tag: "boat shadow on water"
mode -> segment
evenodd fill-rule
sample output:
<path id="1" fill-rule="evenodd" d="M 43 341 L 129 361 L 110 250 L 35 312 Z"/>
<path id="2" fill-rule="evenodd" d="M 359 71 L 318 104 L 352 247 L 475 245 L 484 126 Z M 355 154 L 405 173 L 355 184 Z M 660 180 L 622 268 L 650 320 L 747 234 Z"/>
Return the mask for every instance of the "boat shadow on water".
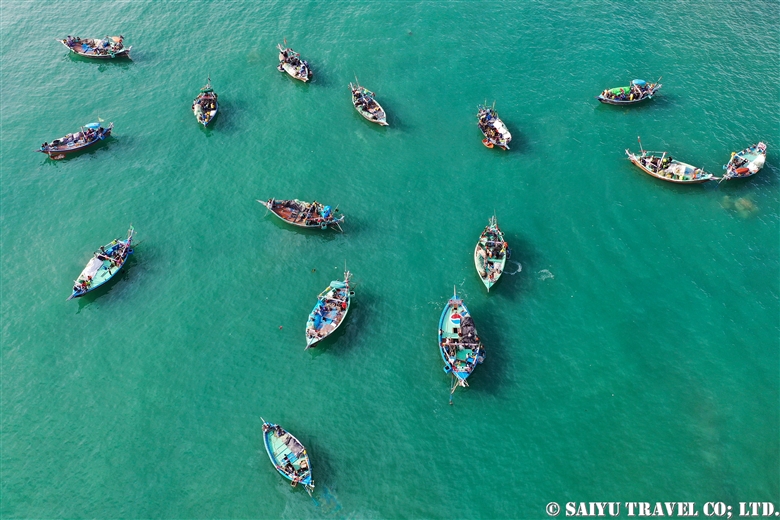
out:
<path id="1" fill-rule="evenodd" d="M 466 391 L 482 392 L 492 395 L 496 395 L 506 390 L 507 379 L 506 375 L 510 366 L 515 367 L 519 364 L 516 358 L 510 364 L 510 354 L 507 350 L 508 338 L 506 332 L 510 327 L 495 314 L 491 313 L 491 309 L 496 303 L 484 302 L 472 309 L 469 305 L 469 310 L 473 317 L 480 338 L 485 348 L 485 361 L 474 369 L 474 373 L 468 379 L 469 387 Z M 515 349 L 511 354 L 516 357 L 522 354 L 522 349 Z M 457 400 L 457 390 L 454 396 Z"/>
<path id="2" fill-rule="evenodd" d="M 511 146 L 510 150 L 505 151 L 511 153 L 516 153 L 527 154 L 530 150 L 530 142 L 524 133 L 518 130 L 514 130 L 508 125 L 507 127 L 512 135 L 512 140 L 509 145 Z"/>
<path id="3" fill-rule="evenodd" d="M 311 499 L 314 506 L 318 508 L 320 514 L 329 515 L 336 513 L 342 510 L 343 506 L 328 485 L 328 482 L 333 482 L 334 466 L 331 461 L 333 458 L 327 450 L 325 446 L 317 443 L 315 439 L 308 437 L 306 447 L 312 461 L 312 475 L 315 486 Z"/>
<path id="4" fill-rule="evenodd" d="M 241 122 L 241 117 L 247 113 L 248 105 L 240 100 L 219 97 L 219 109 L 213 120 L 205 127 L 200 123 L 201 130 L 208 138 L 213 137 L 212 130 L 226 136 L 235 135 L 239 133 L 245 133 L 245 129 L 242 129 L 242 123 L 246 123 L 246 121 Z"/>

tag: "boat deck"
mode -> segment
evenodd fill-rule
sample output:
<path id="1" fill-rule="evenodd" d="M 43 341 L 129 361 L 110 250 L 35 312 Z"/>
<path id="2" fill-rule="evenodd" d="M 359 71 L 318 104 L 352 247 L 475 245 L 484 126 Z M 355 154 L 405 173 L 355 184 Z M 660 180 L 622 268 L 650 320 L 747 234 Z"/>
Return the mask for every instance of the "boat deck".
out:
<path id="1" fill-rule="evenodd" d="M 303 484 L 311 484 L 311 476 L 309 459 L 304 447 L 296 438 L 282 428 L 275 425 L 268 424 L 270 431 L 264 431 L 264 436 L 267 453 L 278 471 L 290 480 L 296 479 Z"/>
<path id="2" fill-rule="evenodd" d="M 480 342 L 464 341 L 462 334 L 461 324 L 467 320 L 471 321 L 470 314 L 460 300 L 450 300 L 444 310 L 440 324 L 440 350 L 443 358 L 450 368 L 445 370 L 452 372 L 459 379 L 464 380 L 470 375 L 477 363 L 481 346 Z"/>
<path id="3" fill-rule="evenodd" d="M 340 326 L 349 310 L 350 304 L 349 273 L 346 273 L 345 282 L 333 281 L 330 286 L 318 296 L 318 300 L 308 318 L 306 328 L 307 349 L 331 334 Z"/>

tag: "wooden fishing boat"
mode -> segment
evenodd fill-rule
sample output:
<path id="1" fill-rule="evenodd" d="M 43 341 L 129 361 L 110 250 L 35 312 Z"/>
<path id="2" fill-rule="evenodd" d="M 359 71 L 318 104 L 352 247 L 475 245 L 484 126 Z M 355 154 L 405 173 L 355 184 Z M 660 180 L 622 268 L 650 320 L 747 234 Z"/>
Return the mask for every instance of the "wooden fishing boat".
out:
<path id="1" fill-rule="evenodd" d="M 369 121 L 384 126 L 389 126 L 386 120 L 386 114 L 384 110 L 375 98 L 375 94 L 367 89 L 359 85 L 356 78 L 356 84 L 349 83 L 349 87 L 352 93 L 352 103 L 359 114 Z"/>
<path id="2" fill-rule="evenodd" d="M 486 147 L 491 148 L 497 146 L 505 150 L 509 150 L 508 144 L 512 138 L 511 134 L 493 107 L 488 107 L 484 105 L 478 105 L 478 125 L 484 136 L 483 143 Z"/>
<path id="3" fill-rule="evenodd" d="M 736 178 L 744 178 L 752 176 L 759 172 L 765 164 L 767 147 L 765 143 L 759 142 L 739 152 L 733 152 L 729 161 L 724 167 L 726 173 L 721 180 L 728 180 Z"/>
<path id="4" fill-rule="evenodd" d="M 440 319 L 438 337 L 440 351 L 444 364 L 444 372 L 453 375 L 453 385 L 451 389 L 450 397 L 458 386 L 467 387 L 466 380 L 473 372 L 476 366 L 484 361 L 485 351 L 476 331 L 473 320 L 464 303 L 459 299 L 456 290 L 445 306 Z"/>
<path id="5" fill-rule="evenodd" d="M 493 216 L 483 231 L 475 248 L 474 255 L 474 261 L 477 272 L 488 291 L 496 283 L 503 273 L 509 253 L 508 246 L 504 239 L 504 235 L 498 226 L 496 217 Z"/>
<path id="6" fill-rule="evenodd" d="M 83 126 L 78 132 L 68 134 L 60 138 L 54 140 L 50 143 L 46 142 L 36 151 L 47 154 L 51 158 L 55 160 L 64 158 L 69 154 L 83 150 L 98 143 L 103 140 L 111 134 L 114 125 L 111 122 L 107 128 L 103 128 L 97 121 Z"/>
<path id="7" fill-rule="evenodd" d="M 665 152 L 654 152 L 641 149 L 641 141 L 640 143 L 641 154 L 638 155 L 626 149 L 625 152 L 633 164 L 649 175 L 665 181 L 681 184 L 695 184 L 707 182 L 713 180 L 719 180 L 714 175 L 692 165 L 675 160 Z"/>
<path id="8" fill-rule="evenodd" d="M 68 36 L 66 39 L 57 39 L 73 53 L 86 58 L 95 59 L 111 59 L 124 57 L 129 58 L 132 47 L 124 47 L 123 42 L 124 38 L 121 36 L 107 36 L 103 39 L 94 39 L 90 38 L 82 39 L 78 37 Z"/>
<path id="9" fill-rule="evenodd" d="M 298 439 L 280 426 L 266 421 L 262 417 L 263 423 L 262 428 L 265 448 L 272 463 L 281 476 L 290 481 L 293 487 L 302 484 L 310 496 L 315 486 L 312 477 L 310 460 L 306 449 Z"/>
<path id="10" fill-rule="evenodd" d="M 214 119 L 219 109 L 218 100 L 218 96 L 214 91 L 210 82 L 210 77 L 208 77 L 207 84 L 199 90 L 200 92 L 193 102 L 192 109 L 197 121 L 205 127 Z"/>
<path id="11" fill-rule="evenodd" d="M 653 83 L 649 83 L 640 79 L 636 79 L 632 81 L 630 86 L 610 88 L 604 90 L 597 98 L 600 102 L 613 105 L 628 105 L 640 103 L 652 98 L 653 96 L 662 86 L 659 82 Z"/>
<path id="12" fill-rule="evenodd" d="M 111 242 L 101 247 L 96 251 L 74 283 L 71 296 L 67 300 L 80 297 L 105 284 L 119 272 L 125 264 L 128 256 L 134 252 L 131 247 L 135 229 L 131 226 L 128 232 L 128 236 L 126 240 L 115 239 Z"/>
<path id="13" fill-rule="evenodd" d="M 313 73 L 307 61 L 301 59 L 300 55 L 290 48 L 284 48 L 278 43 L 279 55 L 279 62 L 278 70 L 286 73 L 293 78 L 304 82 L 308 82 L 313 77 Z"/>
<path id="14" fill-rule="evenodd" d="M 337 217 L 338 208 L 332 209 L 331 206 L 326 206 L 316 201 L 310 203 L 301 201 L 297 199 L 289 200 L 282 200 L 270 199 L 267 201 L 257 200 L 279 218 L 286 222 L 299 227 L 326 229 L 329 227 L 335 227 L 342 231 L 340 224 L 345 220 L 343 215 Z"/>
<path id="15" fill-rule="evenodd" d="M 354 294 L 349 285 L 351 273 L 345 270 L 344 281 L 332 281 L 326 289 L 318 295 L 318 300 L 309 316 L 306 326 L 306 345 L 305 350 L 314 347 L 319 342 L 334 332 L 343 322 L 349 310 L 351 298 Z"/>

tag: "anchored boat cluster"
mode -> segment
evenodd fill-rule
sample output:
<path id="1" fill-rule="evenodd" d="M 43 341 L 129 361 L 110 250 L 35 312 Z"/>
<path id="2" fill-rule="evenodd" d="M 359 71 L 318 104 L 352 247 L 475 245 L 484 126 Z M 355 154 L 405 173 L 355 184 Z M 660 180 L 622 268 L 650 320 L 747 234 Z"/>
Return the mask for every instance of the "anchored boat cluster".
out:
<path id="1" fill-rule="evenodd" d="M 485 359 L 485 349 L 478 335 L 474 320 L 456 290 L 443 309 L 439 322 L 438 343 L 446 374 L 451 374 L 450 405 L 456 388 L 468 386 L 466 380 Z M 753 176 L 764 166 L 767 145 L 760 142 L 732 155 L 722 179 L 676 159 L 665 152 L 651 152 L 643 149 L 640 142 L 640 155 L 625 150 L 631 162 L 648 174 L 666 181 L 686 184 Z M 263 420 L 263 434 L 266 451 L 276 470 L 294 486 L 301 484 L 310 495 L 314 487 L 309 456 L 301 441 L 280 426 Z M 350 285 L 351 273 L 345 268 L 344 279 L 333 281 L 319 294 L 305 327 L 306 349 L 312 348 L 336 331 L 346 318 L 354 292 Z M 132 243 L 135 232 L 131 225 L 126 240 L 115 239 L 95 252 L 75 282 L 69 299 L 81 297 L 107 282 L 119 272 L 133 252 Z M 294 226 L 318 230 L 333 228 L 343 231 L 344 216 L 338 214 L 339 209 L 316 201 L 307 202 L 296 199 L 277 199 L 257 200 L 277 217 Z M 511 251 L 494 215 L 479 236 L 474 252 L 474 263 L 478 275 L 489 292 L 502 276 Z M 106 129 L 98 122 L 85 125 L 77 132 L 45 143 L 37 150 L 56 160 L 100 142 L 111 134 L 113 122 Z M 82 39 L 69 36 L 61 41 L 72 53 L 91 59 L 129 58 L 131 47 L 124 48 L 122 36 L 102 39 Z M 660 80 L 654 83 L 634 79 L 629 86 L 605 89 L 597 98 L 600 102 L 613 105 L 632 105 L 650 100 L 661 87 Z M 496 111 L 494 105 L 478 105 L 478 126 L 484 137 L 482 141 L 486 147 L 508 150 L 512 136 Z M 388 127 L 386 113 L 372 92 L 359 84 L 349 83 L 354 108 L 365 120 Z M 312 79 L 313 72 L 308 62 L 292 49 L 278 44 L 279 71 L 305 83 Z M 213 121 L 219 110 L 218 98 L 209 78 L 191 105 L 198 124 L 206 126 Z"/>

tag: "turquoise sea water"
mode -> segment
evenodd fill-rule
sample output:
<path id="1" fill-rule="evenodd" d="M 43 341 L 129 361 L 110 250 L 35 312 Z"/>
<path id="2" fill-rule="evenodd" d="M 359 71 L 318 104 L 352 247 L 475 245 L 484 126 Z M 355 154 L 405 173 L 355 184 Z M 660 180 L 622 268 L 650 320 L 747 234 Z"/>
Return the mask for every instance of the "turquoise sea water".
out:
<path id="1" fill-rule="evenodd" d="M 553 501 L 688 501 L 697 502 L 780 501 L 780 40 L 777 2 L 398 2 L 9 2 L 0 3 L 2 298 L 1 516 L 5 517 L 200 518 L 546 518 L 545 505 Z M 650 178 L 627 162 L 623 149 L 636 149 L 639 135 L 645 145 L 719 174 L 730 153 L 762 139 L 769 145 L 768 163 L 758 177 L 716 185 L 677 186 Z M 448 384 L 436 343 L 438 318 L 455 285 L 469 307 L 488 357 L 448 406 Z M 261 442 L 261 416 L 294 432 L 311 453 L 316 489 L 313 499 L 289 486 L 271 467 Z M 333 339 L 305 353 L 304 325 L 318 293 L 343 272 L 345 262 L 354 275 L 356 295 L 348 319 Z M 65 303 L 72 283 L 98 245 L 124 234 L 131 222 L 138 232 L 136 253 L 115 282 L 81 299 Z M 273 219 L 256 200 L 274 197 L 325 201 L 346 214 L 345 233 L 298 232 Z M 473 267 L 473 245 L 494 211 L 513 251 L 507 276 L 487 295 Z M 76 158 L 54 162 L 32 150 L 99 117 L 116 125 L 111 140 Z M 91 37 L 122 33 L 133 48 L 131 62 L 92 62 L 73 57 L 56 40 L 69 34 Z M 663 76 L 658 98 L 630 109 L 600 105 L 594 98 L 602 89 Z M 493 101 L 514 137 L 509 153 L 483 148 L 475 116 L 477 103 Z M 347 83 L 357 76 L 389 113 L 387 129 L 368 124 L 351 108 Z M 277 72 L 276 45 L 284 40 L 313 65 L 315 80 L 305 85 Z M 209 74 L 222 110 L 209 129 L 197 126 L 189 106 Z"/>

